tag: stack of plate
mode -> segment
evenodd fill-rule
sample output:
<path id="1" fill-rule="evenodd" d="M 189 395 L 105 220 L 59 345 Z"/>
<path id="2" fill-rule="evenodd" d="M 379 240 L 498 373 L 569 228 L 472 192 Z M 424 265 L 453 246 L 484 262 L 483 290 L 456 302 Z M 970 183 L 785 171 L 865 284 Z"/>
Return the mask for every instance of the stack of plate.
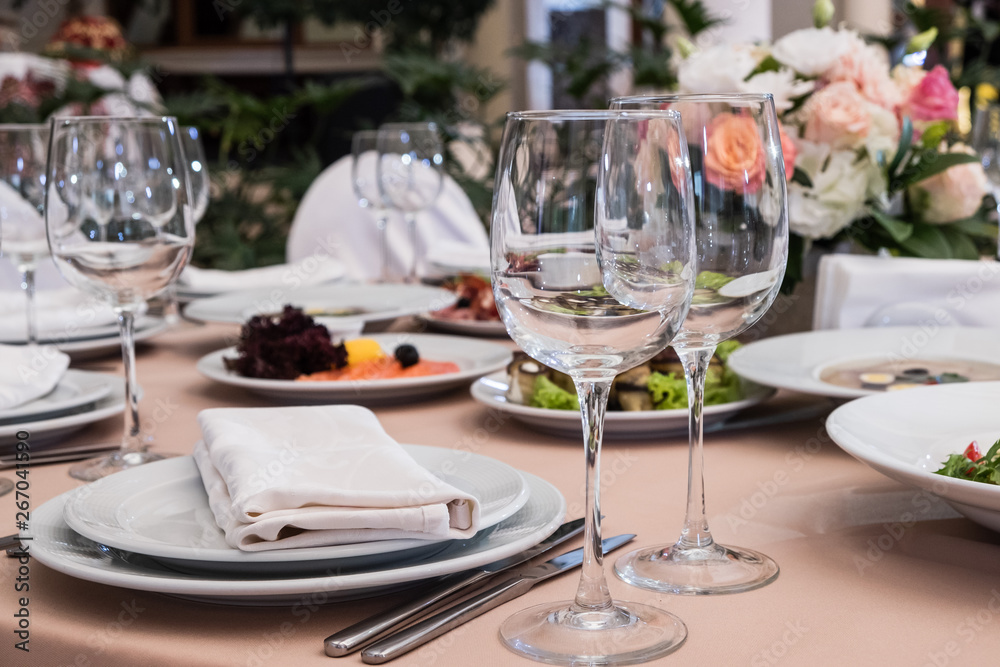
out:
<path id="1" fill-rule="evenodd" d="M 18 433 L 24 431 L 28 433 L 32 453 L 37 453 L 39 448 L 56 443 L 63 434 L 124 411 L 124 380 L 117 376 L 95 372 L 71 369 L 66 372 L 52 391 L 45 395 L 29 402 L 7 410 L 0 410 L 0 459 L 6 462 L 14 457 Z"/>
<path id="2" fill-rule="evenodd" d="M 562 523 L 566 507 L 563 496 L 549 483 L 493 459 L 465 451 L 408 445 L 404 446 L 414 459 L 445 481 L 477 497 L 482 505 L 482 530 L 470 539 L 434 541 L 404 539 L 323 547 L 246 552 L 229 547 L 214 520 L 196 465 L 190 457 L 174 458 L 130 469 L 54 498 L 34 511 L 31 524 L 32 556 L 49 567 L 78 578 L 111 585 L 233 604 L 272 605 L 321 602 L 366 597 L 403 588 L 425 579 L 480 566 L 519 552 L 548 537 Z"/>
<path id="3" fill-rule="evenodd" d="M 39 330 L 39 343 L 53 346 L 77 359 L 87 358 L 121 351 L 119 328 L 118 322 L 111 322 L 57 331 Z M 135 318 L 134 337 L 137 342 L 145 340 L 164 331 L 169 326 L 163 318 L 144 315 Z M 0 333 L 0 343 L 15 344 L 25 344 L 25 336 Z"/>

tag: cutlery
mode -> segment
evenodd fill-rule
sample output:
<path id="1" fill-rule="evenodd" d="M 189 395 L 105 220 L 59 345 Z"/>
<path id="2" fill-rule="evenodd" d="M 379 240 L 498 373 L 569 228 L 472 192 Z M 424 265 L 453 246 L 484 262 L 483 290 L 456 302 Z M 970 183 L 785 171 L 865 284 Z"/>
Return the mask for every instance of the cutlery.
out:
<path id="1" fill-rule="evenodd" d="M 98 445 L 89 445 L 77 447 L 61 448 L 50 450 L 43 454 L 35 454 L 28 460 L 18 460 L 12 455 L 0 457 L 0 470 L 14 468 L 19 463 L 31 466 L 51 463 L 66 462 L 89 458 L 95 454 L 110 451 L 115 451 L 117 447 L 111 447 L 106 443 Z"/>
<path id="2" fill-rule="evenodd" d="M 488 611 L 522 595 L 539 582 L 581 565 L 583 558 L 583 548 L 578 548 L 551 559 L 544 563 L 523 569 L 492 587 L 409 627 L 375 642 L 361 652 L 362 662 L 369 664 L 380 664 L 390 661 Z M 634 539 L 635 534 L 624 534 L 602 540 L 602 551 L 606 554 Z"/>
<path id="3" fill-rule="evenodd" d="M 502 571 L 519 565 L 579 534 L 584 528 L 584 519 L 580 518 L 565 523 L 546 539 L 534 546 L 510 557 L 488 564 L 480 568 L 445 576 L 428 592 L 403 605 L 372 616 L 327 637 L 324 641 L 325 654 L 331 657 L 341 657 L 361 648 L 371 641 L 419 615 L 423 615 L 431 611 L 455 593 L 465 590 L 491 576 Z"/>

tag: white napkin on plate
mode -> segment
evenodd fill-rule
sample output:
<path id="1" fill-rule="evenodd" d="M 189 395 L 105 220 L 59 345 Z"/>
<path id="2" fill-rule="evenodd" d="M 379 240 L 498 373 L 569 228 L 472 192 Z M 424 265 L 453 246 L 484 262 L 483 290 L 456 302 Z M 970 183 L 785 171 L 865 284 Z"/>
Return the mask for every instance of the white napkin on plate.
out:
<path id="1" fill-rule="evenodd" d="M 841 254 L 832 254 L 822 257 L 819 265 L 813 325 L 813 329 L 833 329 L 888 325 L 919 325 L 923 324 L 1000 327 L 1000 262 L 992 260 L 935 260 L 915 258 L 899 258 Z"/>
<path id="2" fill-rule="evenodd" d="M 478 531 L 480 507 L 477 499 L 443 482 L 414 461 L 397 442 L 387 435 L 372 412 L 357 405 L 262 408 L 220 408 L 201 411 L 198 417 L 204 439 L 193 451 L 214 515 L 230 546 L 249 551 L 342 544 L 402 538 L 433 539 L 469 538 Z"/>
<path id="3" fill-rule="evenodd" d="M 489 247 L 443 239 L 434 243 L 427 251 L 427 261 L 429 266 L 445 274 L 462 273 L 478 273 L 489 275 L 491 268 Z"/>
<path id="4" fill-rule="evenodd" d="M 345 268 L 341 262 L 327 256 L 312 256 L 291 264 L 282 264 L 236 271 L 206 269 L 190 266 L 185 267 L 178 280 L 180 286 L 199 291 L 219 293 L 260 288 L 275 287 L 294 288 L 331 282 L 344 276 Z"/>
<path id="5" fill-rule="evenodd" d="M 115 323 L 117 318 L 110 305 L 96 297 L 73 287 L 37 291 L 35 295 L 37 325 L 40 336 L 57 340 L 69 340 L 84 334 L 86 330 Z M 26 336 L 26 298 L 22 290 L 2 290 L 0 294 L 0 338 L 7 340 L 24 340 Z"/>
<path id="6" fill-rule="evenodd" d="M 69 365 L 69 356 L 50 346 L 40 346 L 32 347 L 8 345 L 0 345 L 0 411 L 12 409 L 47 394 L 53 390 L 63 376 Z"/>

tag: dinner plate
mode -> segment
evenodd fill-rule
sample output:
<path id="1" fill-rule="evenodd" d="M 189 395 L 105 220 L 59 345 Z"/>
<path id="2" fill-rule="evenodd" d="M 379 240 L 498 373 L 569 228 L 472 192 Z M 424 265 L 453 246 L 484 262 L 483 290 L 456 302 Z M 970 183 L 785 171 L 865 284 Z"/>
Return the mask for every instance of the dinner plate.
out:
<path id="1" fill-rule="evenodd" d="M 1000 330 L 981 328 L 929 326 L 917 327 L 891 327 L 812 331 L 768 338 L 747 344 L 733 352 L 727 363 L 732 370 L 744 377 L 765 385 L 838 398 L 856 398 L 882 392 L 878 390 L 834 384 L 823 377 L 840 368 L 889 365 L 900 370 L 932 364 L 980 365 L 1000 370 Z"/>
<path id="2" fill-rule="evenodd" d="M 555 410 L 507 402 L 506 395 L 509 384 L 506 372 L 498 372 L 482 378 L 472 385 L 471 392 L 474 399 L 484 405 L 505 411 L 518 420 L 545 432 L 578 439 L 582 437 L 581 414 L 576 410 Z M 626 411 L 607 411 L 603 433 L 606 438 L 623 438 L 661 437 L 665 435 L 686 434 L 688 430 L 688 409 L 674 410 Z M 744 385 L 744 398 L 730 403 L 706 406 L 703 411 L 704 425 L 709 426 L 770 397 L 775 393 L 775 389 L 747 381 Z"/>
<path id="3" fill-rule="evenodd" d="M 87 425 L 123 412 L 125 407 L 124 382 L 122 378 L 110 375 L 104 375 L 111 388 L 108 395 L 92 404 L 82 405 L 55 416 L 45 416 L 34 421 L 20 421 L 10 424 L 0 425 L 0 454 L 10 453 L 18 440 L 16 433 L 27 431 L 33 453 L 54 443 L 59 443 L 64 435 Z"/>
<path id="4" fill-rule="evenodd" d="M 93 403 L 109 394 L 112 388 L 111 376 L 100 373 L 68 369 L 59 381 L 54 389 L 47 394 L 36 399 L 7 410 L 0 410 L 0 425 L 10 423 L 15 420 L 22 422 L 36 420 L 43 416 L 54 417 L 80 406 Z"/>
<path id="5" fill-rule="evenodd" d="M 512 353 L 507 347 L 486 341 L 444 335 L 399 333 L 365 336 L 376 340 L 387 354 L 391 354 L 397 346 L 406 343 L 414 345 L 422 358 L 435 361 L 451 361 L 460 367 L 458 372 L 410 378 L 302 382 L 291 380 L 275 380 L 243 377 L 226 369 L 223 358 L 237 358 L 236 347 L 229 348 L 210 353 L 198 361 L 197 368 L 203 375 L 213 380 L 286 401 L 305 402 L 337 402 L 382 401 L 422 398 L 443 391 L 468 384 L 472 380 L 506 366 L 512 360 Z"/>
<path id="6" fill-rule="evenodd" d="M 215 520 L 196 465 L 192 457 L 178 457 L 127 470 L 82 488 L 68 498 L 64 510 L 64 519 L 76 532 L 99 543 L 149 556 L 184 570 L 226 572 L 286 574 L 373 565 L 397 556 L 397 552 L 435 546 L 444 540 L 400 539 L 318 547 L 248 552 L 230 547 Z M 520 472 L 508 465 L 494 459 L 464 451 L 425 446 L 403 445 L 414 459 L 444 481 L 476 497 L 481 503 L 481 527 L 485 529 L 502 521 L 516 512 L 527 502 L 529 491 Z"/>
<path id="7" fill-rule="evenodd" d="M 424 558 L 361 571 L 325 573 L 319 576 L 250 578 L 235 573 L 217 576 L 179 572 L 145 556 L 102 546 L 74 532 L 63 519 L 64 504 L 73 491 L 58 496 L 33 510 L 29 533 L 32 555 L 40 563 L 68 575 L 98 583 L 231 604 L 268 605 L 287 605 L 305 602 L 314 604 L 377 595 L 410 583 L 476 567 L 516 554 L 544 539 L 555 531 L 563 521 L 566 510 L 565 500 L 551 484 L 531 474 L 522 473 L 529 489 L 529 498 L 524 507 L 509 518 L 467 540 L 453 540 L 443 549 Z"/>
<path id="8" fill-rule="evenodd" d="M 425 313 L 420 315 L 420 319 L 427 324 L 430 329 L 447 333 L 487 337 L 507 337 L 508 333 L 504 323 L 499 320 L 458 320 L 439 317 L 432 313 Z"/>
<path id="9" fill-rule="evenodd" d="M 935 474 L 950 454 L 961 454 L 972 440 L 977 440 L 983 454 L 1000 436 L 1000 382 L 979 382 L 923 387 L 867 397 L 841 405 L 828 417 L 826 426 L 831 437 L 842 449 L 890 478 L 939 496 L 968 518 L 993 530 L 1000 531 L 1000 486 L 947 477 Z"/>
<path id="10" fill-rule="evenodd" d="M 48 342 L 75 359 L 87 359 L 111 353 L 121 353 L 121 342 L 117 323 L 101 335 L 90 337 L 71 337 L 54 339 Z M 135 320 L 134 340 L 138 343 L 149 339 L 161 333 L 170 327 L 164 318 L 149 316 L 143 316 Z"/>
<path id="11" fill-rule="evenodd" d="M 244 323 L 253 316 L 266 313 L 280 313 L 285 305 L 300 307 L 325 324 L 328 320 L 335 329 L 347 329 L 370 322 L 384 321 L 446 307 L 458 298 L 448 290 L 417 284 L 344 284 L 340 283 L 291 290 L 280 286 L 270 289 L 251 290 L 192 301 L 183 309 L 186 317 L 207 322 Z"/>

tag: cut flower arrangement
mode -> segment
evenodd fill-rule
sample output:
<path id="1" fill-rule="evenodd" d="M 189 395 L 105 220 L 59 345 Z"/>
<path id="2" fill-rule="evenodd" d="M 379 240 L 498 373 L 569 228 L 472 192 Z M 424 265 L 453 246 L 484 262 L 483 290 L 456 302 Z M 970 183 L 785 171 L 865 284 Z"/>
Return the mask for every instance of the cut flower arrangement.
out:
<path id="1" fill-rule="evenodd" d="M 989 193 L 987 178 L 976 152 L 958 140 L 956 130 L 959 96 L 942 65 L 929 69 L 903 64 L 891 68 L 884 48 L 865 42 L 856 32 L 824 26 L 792 32 L 771 45 L 720 45 L 689 53 L 678 65 L 679 89 L 683 93 L 772 92 L 781 123 L 781 140 L 788 182 L 789 223 L 792 236 L 786 287 L 801 279 L 802 256 L 812 242 L 849 240 L 869 250 L 887 249 L 894 255 L 933 258 L 973 259 L 994 251 L 998 232 L 983 198 Z M 934 39 L 933 31 L 911 40 L 911 50 L 926 49 Z"/>

